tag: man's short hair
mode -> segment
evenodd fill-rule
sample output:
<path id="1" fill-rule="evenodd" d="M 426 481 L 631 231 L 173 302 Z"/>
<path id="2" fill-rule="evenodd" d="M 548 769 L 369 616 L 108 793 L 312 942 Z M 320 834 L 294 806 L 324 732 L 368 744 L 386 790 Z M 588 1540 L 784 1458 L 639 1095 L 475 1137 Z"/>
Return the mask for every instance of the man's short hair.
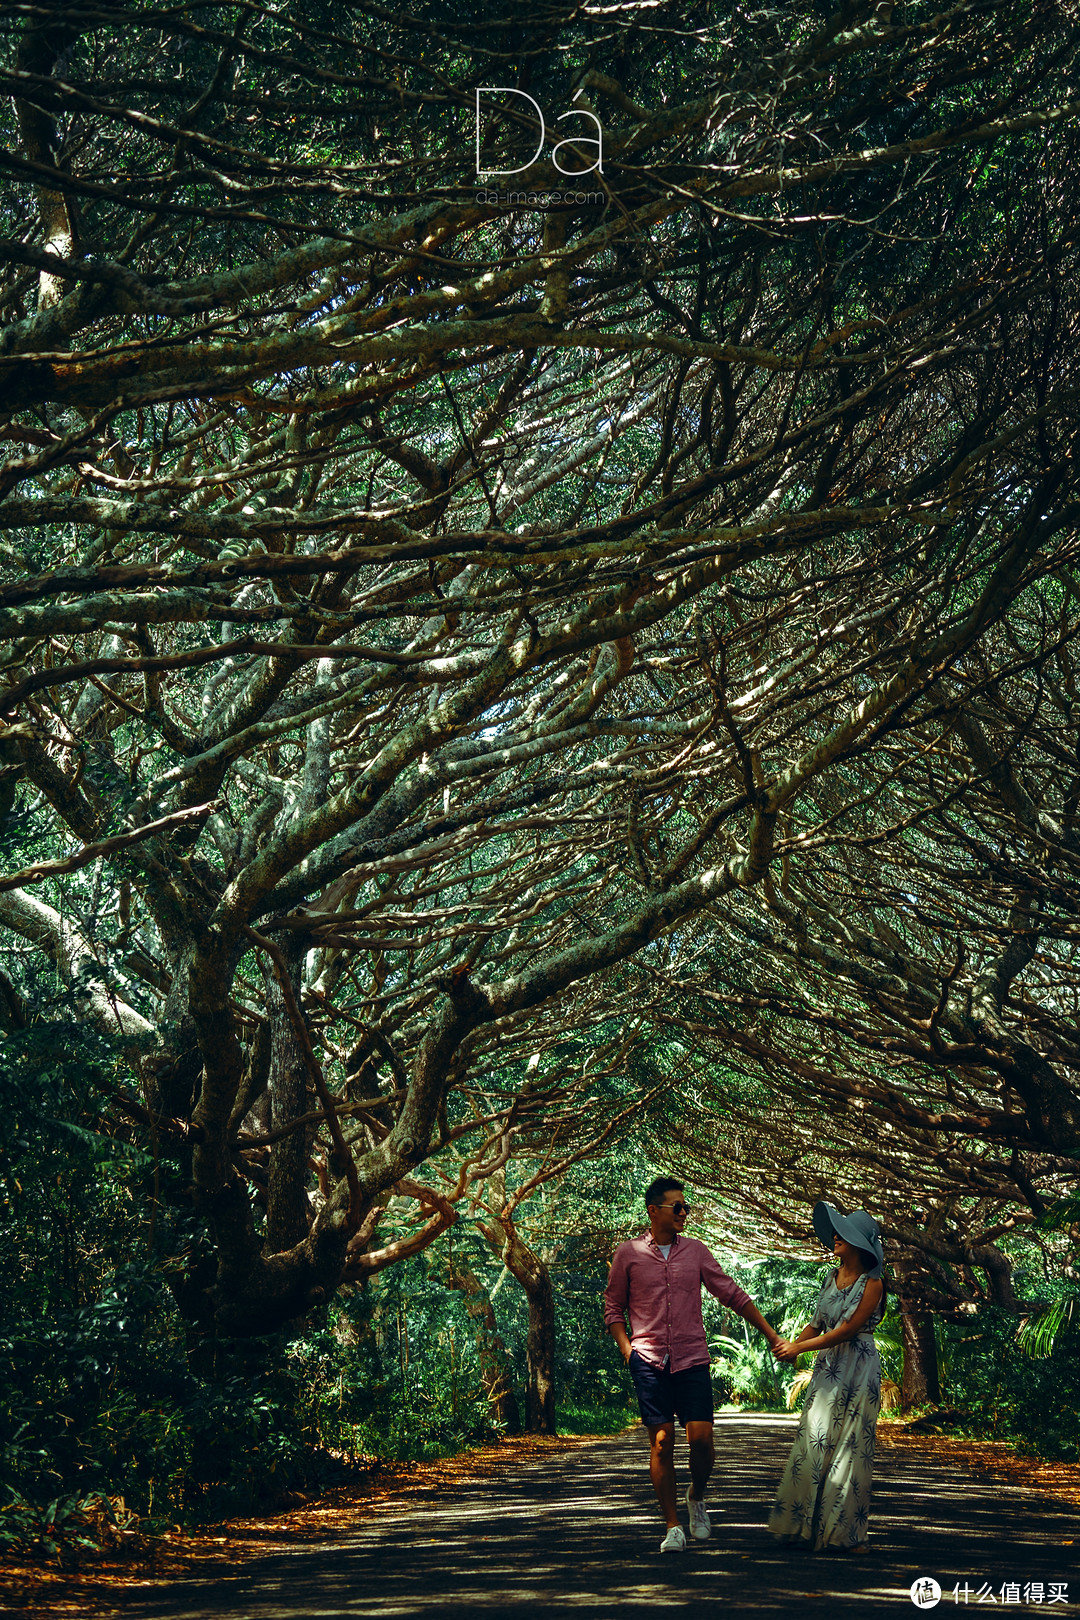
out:
<path id="1" fill-rule="evenodd" d="M 684 1191 L 684 1184 L 680 1181 L 670 1177 L 657 1177 L 645 1188 L 644 1199 L 647 1207 L 660 1204 L 667 1192 L 672 1191 Z"/>

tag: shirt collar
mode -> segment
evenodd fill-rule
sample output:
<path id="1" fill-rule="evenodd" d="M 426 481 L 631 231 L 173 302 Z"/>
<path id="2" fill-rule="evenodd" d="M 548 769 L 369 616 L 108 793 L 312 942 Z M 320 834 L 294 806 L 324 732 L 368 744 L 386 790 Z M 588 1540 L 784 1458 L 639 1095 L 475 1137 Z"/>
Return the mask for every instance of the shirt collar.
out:
<path id="1" fill-rule="evenodd" d="M 660 1254 L 660 1247 L 654 1238 L 650 1229 L 641 1234 L 646 1243 L 655 1253 Z M 680 1240 L 680 1234 L 676 1233 L 673 1238 L 670 1248 L 677 1246 Z"/>

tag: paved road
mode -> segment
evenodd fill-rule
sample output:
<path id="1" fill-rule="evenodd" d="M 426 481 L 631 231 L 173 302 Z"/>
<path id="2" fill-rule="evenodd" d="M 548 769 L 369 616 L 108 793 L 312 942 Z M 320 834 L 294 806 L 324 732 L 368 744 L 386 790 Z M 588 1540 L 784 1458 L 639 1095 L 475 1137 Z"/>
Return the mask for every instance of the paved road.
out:
<path id="1" fill-rule="evenodd" d="M 861 1558 L 800 1553 L 776 1546 L 763 1524 L 793 1431 L 793 1421 L 777 1417 L 724 1418 L 717 1423 L 714 1536 L 678 1557 L 658 1555 L 659 1531 L 647 1475 L 647 1455 L 640 1432 L 604 1441 L 518 1469 L 502 1486 L 485 1480 L 358 1524 L 354 1533 L 330 1545 L 279 1552 L 240 1567 L 232 1578 L 176 1583 L 113 1612 L 127 1620 L 354 1620 L 521 1620 L 580 1611 L 626 1620 L 658 1620 L 658 1616 L 781 1615 L 807 1620 L 917 1613 L 908 1589 L 916 1576 L 933 1575 L 945 1591 L 937 1612 L 992 1611 L 977 1595 L 988 1584 L 997 1613 L 1080 1614 L 1080 1511 L 1034 1498 L 1018 1487 L 983 1481 L 925 1460 L 889 1457 L 879 1468 L 872 1526 L 874 1553 Z M 1070 1602 L 1049 1604 L 1051 1583 L 1068 1582 Z M 1027 1582 L 1043 1582 L 1044 1603 L 1024 1601 Z M 1002 1584 L 1019 1583 L 1020 1602 L 1002 1601 Z"/>

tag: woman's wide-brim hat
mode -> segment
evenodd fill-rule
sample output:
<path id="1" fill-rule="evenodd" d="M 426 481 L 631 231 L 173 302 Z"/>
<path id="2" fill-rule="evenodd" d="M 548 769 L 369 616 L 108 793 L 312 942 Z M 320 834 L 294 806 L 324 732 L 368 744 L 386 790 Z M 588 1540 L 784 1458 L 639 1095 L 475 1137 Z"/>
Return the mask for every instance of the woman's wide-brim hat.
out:
<path id="1" fill-rule="evenodd" d="M 880 1278 L 883 1269 L 884 1255 L 877 1224 L 866 1210 L 856 1210 L 846 1215 L 830 1203 L 820 1200 L 813 1209 L 813 1222 L 815 1233 L 826 1248 L 831 1250 L 836 1236 L 875 1259 L 876 1265 L 866 1273 L 871 1278 Z"/>

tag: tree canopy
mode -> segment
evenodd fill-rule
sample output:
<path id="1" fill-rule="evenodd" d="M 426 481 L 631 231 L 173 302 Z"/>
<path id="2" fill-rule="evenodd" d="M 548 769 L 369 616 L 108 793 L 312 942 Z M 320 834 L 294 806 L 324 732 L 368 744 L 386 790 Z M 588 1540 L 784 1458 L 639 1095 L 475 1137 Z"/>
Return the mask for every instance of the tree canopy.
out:
<path id="1" fill-rule="evenodd" d="M 7 819 L 0 913 L 9 941 L 0 1014 L 13 1031 L 66 1002 L 114 1044 L 107 1129 L 170 1162 L 202 1236 L 171 1275 L 182 1311 L 204 1327 L 257 1334 L 305 1314 L 348 1281 L 421 1249 L 470 1198 L 525 1284 L 514 1200 L 599 1149 L 640 1110 L 728 1197 L 794 1235 L 830 1177 L 881 1206 L 890 1236 L 948 1273 L 961 1296 L 1006 1226 L 1066 1205 L 1078 1141 L 1075 1024 L 1077 497 L 1076 5 L 869 4 L 748 11 L 729 5 L 507 6 L 245 4 L 2 7 L 7 121 L 3 166 L 0 799 Z M 738 1130 L 756 1142 L 746 1161 L 715 1145 Z"/>

